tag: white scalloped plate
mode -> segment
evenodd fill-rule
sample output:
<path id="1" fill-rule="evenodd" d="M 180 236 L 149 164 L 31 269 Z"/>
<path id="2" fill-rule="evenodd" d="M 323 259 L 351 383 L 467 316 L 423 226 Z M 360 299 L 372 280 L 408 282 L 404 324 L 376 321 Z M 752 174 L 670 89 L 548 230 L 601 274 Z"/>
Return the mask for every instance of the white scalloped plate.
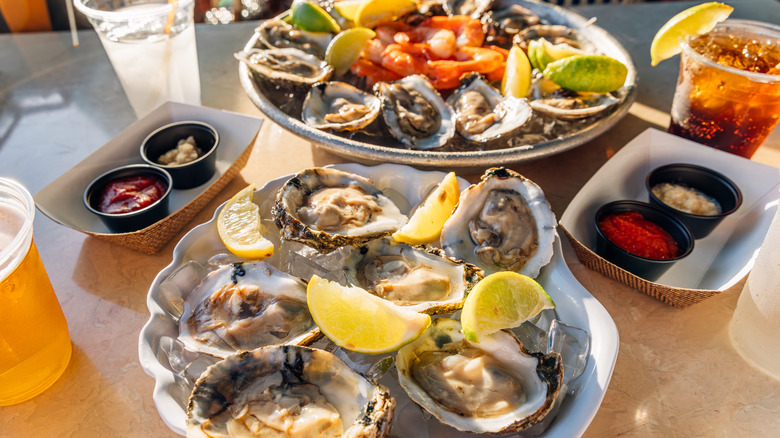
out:
<path id="1" fill-rule="evenodd" d="M 567 438 L 582 435 L 597 412 L 611 378 L 618 352 L 618 332 L 613 320 L 604 308 L 572 275 L 563 259 L 560 239 L 556 237 L 555 254 L 551 263 L 544 268 L 538 280 L 557 304 L 556 312 L 559 319 L 567 324 L 584 329 L 590 334 L 590 349 L 586 368 L 576 382 L 577 391 L 573 394 L 567 394 L 556 417 L 543 436 Z M 183 394 L 175 375 L 160 349 L 160 341 L 163 336 L 177 337 L 179 323 L 164 309 L 169 307 L 171 296 L 165 297 L 160 286 L 163 281 L 189 260 L 203 264 L 214 255 L 227 252 L 216 231 L 217 210 L 210 221 L 196 227 L 184 236 L 174 249 L 172 262 L 157 275 L 149 290 L 147 304 L 151 314 L 139 337 L 139 359 L 144 370 L 155 379 L 154 400 L 161 418 L 175 432 L 185 435 L 187 393 Z M 443 172 L 421 171 L 404 165 L 388 164 L 370 167 L 355 164 L 334 165 L 333 167 L 366 176 L 398 203 L 405 214 L 424 197 L 444 176 Z M 269 182 L 255 192 L 254 201 L 259 204 L 262 218 L 270 218 L 269 212 L 278 189 L 290 176 L 286 176 Z M 430 438 L 453 437 L 454 430 L 440 425 L 435 419 L 425 420 L 418 414 L 420 424 L 404 425 L 407 430 L 427 431 Z M 398 412 L 411 404 L 405 393 L 394 391 Z M 266 260 L 278 264 L 279 253 Z M 461 179 L 461 189 L 468 184 Z"/>

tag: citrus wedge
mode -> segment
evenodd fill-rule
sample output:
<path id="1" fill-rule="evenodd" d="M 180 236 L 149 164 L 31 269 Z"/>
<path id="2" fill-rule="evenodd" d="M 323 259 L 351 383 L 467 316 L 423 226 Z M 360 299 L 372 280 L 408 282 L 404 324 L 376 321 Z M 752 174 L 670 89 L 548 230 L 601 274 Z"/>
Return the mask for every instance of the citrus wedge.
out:
<path id="1" fill-rule="evenodd" d="M 531 65 L 524 51 L 517 46 L 513 46 L 510 50 L 507 60 L 505 71 L 501 84 L 501 91 L 504 96 L 509 95 L 520 98 L 526 97 L 531 87 L 532 71 Z"/>
<path id="2" fill-rule="evenodd" d="M 444 224 L 451 215 L 460 195 L 460 191 L 455 172 L 449 172 L 435 190 L 430 193 L 406 224 L 392 235 L 396 241 L 416 245 L 434 242 L 439 239 Z"/>
<path id="3" fill-rule="evenodd" d="M 503 271 L 489 275 L 481 280 L 467 297 L 462 310 L 461 320 L 464 336 L 472 342 L 478 342 L 481 336 L 490 334 L 502 329 L 513 328 L 534 317 L 543 310 L 556 307 L 554 302 L 536 281 L 524 275 L 509 271 Z"/>
<path id="4" fill-rule="evenodd" d="M 354 21 L 358 26 L 370 28 L 374 28 L 378 25 L 384 23 L 389 22 L 412 11 L 416 10 L 416 4 L 414 0 L 369 0 L 359 8 Z"/>
<path id="5" fill-rule="evenodd" d="M 334 3 L 334 8 L 341 16 L 350 21 L 355 22 L 356 20 L 358 10 L 366 3 L 371 0 L 339 0 Z"/>
<path id="6" fill-rule="evenodd" d="M 311 32 L 331 32 L 335 33 L 340 31 L 340 27 L 336 21 L 320 6 L 305 0 L 295 0 L 292 4 L 290 9 L 291 13 L 291 23 L 299 29 Z"/>
<path id="7" fill-rule="evenodd" d="M 333 67 L 337 75 L 344 74 L 359 57 L 361 52 L 368 41 L 376 35 L 374 31 L 370 29 L 361 27 L 356 27 L 340 32 L 336 37 L 332 39 L 326 50 L 325 61 Z"/>
<path id="8" fill-rule="evenodd" d="M 394 351 L 419 337 L 430 324 L 430 316 L 399 307 L 368 292 L 357 287 L 346 287 L 314 275 L 308 283 L 307 292 L 307 303 L 312 317 L 323 333 L 336 344 L 346 349 L 362 353 L 377 354 Z"/>
<path id="9" fill-rule="evenodd" d="M 250 184 L 249 186 L 235 194 L 225 205 L 218 214 L 217 225 L 219 235 L 225 245 L 230 252 L 239 257 L 250 260 L 260 260 L 271 256 L 274 251 L 274 244 L 263 235 L 267 233 L 261 222 L 258 206 L 251 201 L 254 190 L 254 185 Z"/>
<path id="10" fill-rule="evenodd" d="M 677 14 L 661 27 L 652 41 L 650 51 L 652 67 L 664 60 L 670 58 L 681 52 L 680 39 L 687 36 L 703 34 L 710 31 L 720 22 L 725 20 L 733 12 L 733 7 L 717 2 L 708 2 L 691 7 Z"/>
<path id="11" fill-rule="evenodd" d="M 603 55 L 573 55 L 547 64 L 543 72 L 544 76 L 560 86 L 569 90 L 604 93 L 614 91 L 623 86 L 628 72 L 627 67 L 619 61 Z"/>

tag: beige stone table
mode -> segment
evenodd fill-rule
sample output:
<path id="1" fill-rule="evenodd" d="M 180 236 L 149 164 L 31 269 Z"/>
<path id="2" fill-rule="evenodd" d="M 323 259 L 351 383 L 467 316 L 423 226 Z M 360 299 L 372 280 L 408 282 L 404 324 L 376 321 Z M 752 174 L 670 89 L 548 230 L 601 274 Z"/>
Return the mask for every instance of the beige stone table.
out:
<path id="1" fill-rule="evenodd" d="M 146 375 L 137 360 L 138 335 L 147 318 L 146 295 L 154 276 L 170 262 L 174 245 L 187 230 L 210 219 L 216 207 L 249 182 L 259 184 L 303 168 L 347 161 L 290 135 L 272 123 L 265 123 L 245 170 L 159 253 L 151 257 L 83 235 L 39 215 L 35 222 L 35 238 L 68 321 L 74 349 L 72 361 L 62 378 L 45 392 L 31 401 L 0 409 L 0 437 L 176 437 L 161 420 L 152 399 L 153 379 Z M 743 363 L 728 341 L 727 328 L 741 285 L 688 309 L 679 311 L 586 268 L 567 250 L 566 259 L 576 278 L 605 306 L 617 324 L 620 335 L 619 357 L 603 402 L 585 437 L 775 436 L 780 428 L 780 382 L 772 381 Z M 69 33 L 0 35 L 0 175 L 18 178 L 35 193 L 87 156 L 134 121 L 133 113 L 94 32 L 80 31 L 81 46 L 71 47 Z M 608 133 L 574 150 L 514 168 L 542 185 L 558 217 L 579 189 L 616 151 L 648 127 L 665 129 L 678 67 L 676 58 L 650 69 L 648 52 L 650 40 L 664 21 L 693 2 L 662 2 L 578 8 L 581 14 L 594 17 L 629 49 L 639 70 L 639 95 L 629 114 Z M 217 26 L 197 25 L 203 105 L 261 116 L 240 87 L 232 55 L 251 35 L 254 23 Z M 780 3 L 773 0 L 735 0 L 734 16 L 780 23 Z M 776 167 L 780 161 L 780 129 L 753 159 Z"/>

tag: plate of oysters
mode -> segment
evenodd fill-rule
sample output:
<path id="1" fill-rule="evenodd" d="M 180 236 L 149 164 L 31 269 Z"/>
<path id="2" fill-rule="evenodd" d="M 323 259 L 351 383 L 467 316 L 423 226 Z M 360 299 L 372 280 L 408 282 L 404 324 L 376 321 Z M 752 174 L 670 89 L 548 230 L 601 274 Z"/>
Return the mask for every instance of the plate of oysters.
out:
<path id="1" fill-rule="evenodd" d="M 150 288 L 147 303 L 151 315 L 139 338 L 139 357 L 144 370 L 155 379 L 154 400 L 162 419 L 174 432 L 192 437 L 254 436 L 270 429 L 282 436 L 418 437 L 431 438 L 526 434 L 559 437 L 580 436 L 596 414 L 610 380 L 618 352 L 618 330 L 605 308 L 576 281 L 565 263 L 553 213 L 539 186 L 505 167 L 488 169 L 476 185 L 459 178 L 460 198 L 437 243 L 413 246 L 395 241 L 389 234 L 401 227 L 444 178 L 444 172 L 418 170 L 404 165 L 386 164 L 370 167 L 352 163 L 307 169 L 269 182 L 252 194 L 263 225 L 275 247 L 274 255 L 261 261 L 243 260 L 231 254 L 220 239 L 215 217 L 187 233 L 174 249 L 172 262 L 158 274 Z M 367 291 L 400 306 L 431 314 L 432 324 L 417 340 L 387 354 L 367 355 L 338 347 L 322 334 L 308 311 L 305 286 L 314 275 Z M 535 278 L 557 305 L 532 320 L 472 344 L 460 332 L 459 311 L 472 287 L 488 273 L 510 269 Z"/>
<path id="2" fill-rule="evenodd" d="M 564 8 L 534 0 L 431 0 L 417 3 L 414 9 L 391 21 L 372 26 L 376 36 L 368 41 L 350 68 L 336 70 L 324 61 L 330 43 L 340 32 L 307 32 L 290 23 L 290 11 L 262 22 L 242 51 L 238 52 L 240 80 L 249 97 L 266 116 L 289 131 L 329 151 L 365 162 L 390 162 L 422 166 L 483 167 L 527 161 L 563 152 L 589 141 L 606 131 L 626 114 L 635 97 L 637 72 L 629 55 L 619 42 L 592 21 Z M 625 82 L 610 92 L 566 89 L 543 75 L 549 60 L 567 55 L 604 55 L 624 65 Z M 529 53 L 532 46 L 545 48 L 533 52 L 554 54 L 547 58 L 531 56 L 531 83 L 525 96 L 504 95 L 501 89 L 510 49 L 516 46 Z M 357 25 L 339 14 L 338 0 L 320 3 L 344 33 Z"/>

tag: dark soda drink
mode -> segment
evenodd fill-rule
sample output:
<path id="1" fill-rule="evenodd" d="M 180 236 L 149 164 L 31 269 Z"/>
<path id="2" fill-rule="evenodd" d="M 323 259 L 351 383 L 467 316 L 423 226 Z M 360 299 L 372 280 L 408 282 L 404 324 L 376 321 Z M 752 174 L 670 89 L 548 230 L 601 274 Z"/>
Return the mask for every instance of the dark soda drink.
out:
<path id="1" fill-rule="evenodd" d="M 706 34 L 693 37 L 681 43 L 683 48 L 679 76 L 671 113 L 672 118 L 669 132 L 749 159 L 780 121 L 780 27 L 746 20 L 728 20 Z"/>

